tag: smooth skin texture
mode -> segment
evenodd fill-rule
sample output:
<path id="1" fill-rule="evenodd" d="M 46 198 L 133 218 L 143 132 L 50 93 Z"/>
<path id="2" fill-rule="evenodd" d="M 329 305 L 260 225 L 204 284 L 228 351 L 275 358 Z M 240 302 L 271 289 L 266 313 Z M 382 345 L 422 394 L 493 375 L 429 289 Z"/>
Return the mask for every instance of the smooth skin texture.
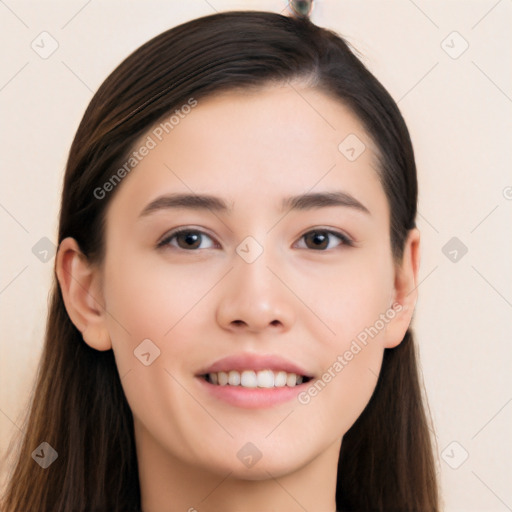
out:
<path id="1" fill-rule="evenodd" d="M 401 266 L 393 264 L 390 241 L 390 216 L 386 196 L 376 174 L 377 161 L 374 146 L 358 120 L 342 103 L 312 88 L 284 84 L 269 86 L 257 92 L 228 92 L 203 100 L 122 180 L 107 211 L 106 256 L 100 267 L 90 265 L 73 239 L 65 239 L 58 248 L 57 271 L 68 313 L 88 344 L 98 350 L 113 349 L 126 397 L 133 412 L 143 509 L 147 512 L 198 510 L 202 512 L 335 511 L 336 466 L 343 435 L 361 414 L 375 389 L 384 349 L 398 346 L 409 327 L 417 297 L 416 287 L 419 262 L 419 230 L 410 231 Z M 295 399 L 274 407 L 254 409 L 235 407 L 207 394 L 195 374 L 201 369 L 226 356 L 241 353 L 276 354 L 293 361 L 318 378 L 346 351 L 359 333 L 376 322 L 396 301 L 403 308 L 306 406 Z M 163 208 L 141 216 L 146 206 L 161 196 L 173 193 L 218 195 L 233 210 L 227 211 Z M 280 209 L 284 197 L 339 190 L 353 195 L 371 214 L 346 206 L 333 206 L 300 210 Z M 351 132 L 364 142 L 366 150 L 352 163 L 337 149 L 341 141 Z M 143 366 L 133 352 L 144 339 L 151 339 L 162 353 L 150 366 Z M 263 253 L 252 263 L 245 262 L 235 249 L 249 235 L 263 247 Z M 203 232 L 191 249 L 183 237 L 175 237 L 159 248 L 157 244 L 177 226 Z M 248 441 L 257 446 L 263 457 L 252 467 L 245 467 L 236 454 Z M 319 248 L 307 233 L 328 229 L 340 232 L 355 242 L 351 247 L 332 234 Z"/>

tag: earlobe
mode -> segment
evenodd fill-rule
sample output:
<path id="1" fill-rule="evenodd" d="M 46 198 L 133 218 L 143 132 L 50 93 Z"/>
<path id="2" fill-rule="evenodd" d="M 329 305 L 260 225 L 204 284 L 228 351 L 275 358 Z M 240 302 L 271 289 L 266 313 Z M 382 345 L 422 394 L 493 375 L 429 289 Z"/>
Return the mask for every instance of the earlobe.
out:
<path id="1" fill-rule="evenodd" d="M 83 338 L 86 343 L 93 348 L 99 351 L 104 351 L 108 350 L 112 348 L 112 343 L 109 335 L 107 330 L 96 325 L 89 324 L 82 333 Z"/>
<path id="2" fill-rule="evenodd" d="M 385 342 L 384 344 L 385 348 L 393 348 L 399 345 L 403 339 L 410 325 L 414 311 L 417 298 L 418 275 L 420 262 L 420 232 L 416 227 L 409 231 L 405 244 L 403 256 L 400 266 L 396 266 L 394 284 L 392 303 L 395 313 L 392 319 L 386 328 Z"/>
<path id="3" fill-rule="evenodd" d="M 112 345 L 106 324 L 106 314 L 101 295 L 100 276 L 98 268 L 90 263 L 86 257 L 81 251 L 75 239 L 68 237 L 60 242 L 56 260 L 56 272 L 66 309 L 71 320 L 76 327 L 82 334 L 84 341 L 94 349 L 102 351 L 111 349 Z"/>

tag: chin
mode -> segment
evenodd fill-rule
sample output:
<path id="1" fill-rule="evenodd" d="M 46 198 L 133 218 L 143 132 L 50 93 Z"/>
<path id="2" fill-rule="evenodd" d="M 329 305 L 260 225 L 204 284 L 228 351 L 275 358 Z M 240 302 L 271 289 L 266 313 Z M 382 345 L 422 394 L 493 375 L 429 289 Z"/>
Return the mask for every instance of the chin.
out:
<path id="1" fill-rule="evenodd" d="M 240 448 L 233 451 L 231 448 L 227 448 L 225 452 L 210 456 L 208 466 L 209 471 L 221 474 L 226 474 L 231 473 L 231 477 L 246 480 L 258 481 L 259 480 L 266 480 L 272 477 L 281 477 L 287 475 L 296 471 L 307 464 L 314 456 L 308 457 L 307 453 L 297 453 L 297 449 L 282 450 L 276 450 L 269 446 L 262 446 L 263 442 L 258 449 L 253 443 L 244 443 Z"/>
<path id="2" fill-rule="evenodd" d="M 228 469 L 231 473 L 230 477 L 237 479 L 251 481 L 260 481 L 267 480 L 272 477 L 279 478 L 293 473 L 302 467 L 305 464 L 293 464 L 288 461 L 284 465 L 282 462 L 272 461 L 268 461 L 264 462 L 262 458 L 260 461 L 250 468 L 244 467 L 242 464 L 236 465 Z"/>

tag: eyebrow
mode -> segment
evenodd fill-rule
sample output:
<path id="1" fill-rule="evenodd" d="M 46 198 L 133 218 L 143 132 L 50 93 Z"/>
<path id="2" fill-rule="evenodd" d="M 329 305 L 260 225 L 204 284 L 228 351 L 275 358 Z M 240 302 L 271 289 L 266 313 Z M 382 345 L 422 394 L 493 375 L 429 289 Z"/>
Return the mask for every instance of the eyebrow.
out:
<path id="1" fill-rule="evenodd" d="M 141 212 L 140 217 L 146 216 L 158 211 L 172 209 L 207 210 L 222 213 L 230 213 L 232 209 L 225 200 L 216 196 L 209 195 L 187 194 L 176 193 L 158 197 L 147 205 Z M 370 210 L 349 193 L 342 191 L 333 191 L 329 192 L 319 192 L 287 197 L 282 200 L 281 207 L 282 211 L 287 210 L 306 210 L 329 207 L 346 207 L 371 215 Z"/>

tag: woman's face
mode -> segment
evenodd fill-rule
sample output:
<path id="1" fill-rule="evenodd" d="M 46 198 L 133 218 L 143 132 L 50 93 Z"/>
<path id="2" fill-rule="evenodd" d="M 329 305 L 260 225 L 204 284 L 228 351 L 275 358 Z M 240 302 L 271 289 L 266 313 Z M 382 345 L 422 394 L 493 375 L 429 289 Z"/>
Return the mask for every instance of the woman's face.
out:
<path id="1" fill-rule="evenodd" d="M 159 125 L 145 133 L 135 151 L 144 144 L 149 148 L 134 169 L 125 177 L 107 210 L 105 259 L 101 271 L 106 330 L 110 339 L 124 390 L 134 416 L 136 437 L 140 446 L 155 446 L 173 460 L 209 471 L 228 472 L 249 479 L 261 479 L 292 472 L 324 453 L 338 453 L 341 439 L 362 412 L 375 389 L 384 349 L 400 343 L 408 323 L 392 306 L 396 298 L 396 276 L 391 253 L 389 207 L 377 174 L 374 146 L 358 120 L 341 103 L 313 89 L 279 85 L 256 92 L 231 92 L 202 100 L 167 131 Z M 312 380 L 293 386 L 295 372 Z M 220 386 L 224 370 L 231 384 Z M 185 233 L 173 235 L 175 229 L 187 229 Z"/>

